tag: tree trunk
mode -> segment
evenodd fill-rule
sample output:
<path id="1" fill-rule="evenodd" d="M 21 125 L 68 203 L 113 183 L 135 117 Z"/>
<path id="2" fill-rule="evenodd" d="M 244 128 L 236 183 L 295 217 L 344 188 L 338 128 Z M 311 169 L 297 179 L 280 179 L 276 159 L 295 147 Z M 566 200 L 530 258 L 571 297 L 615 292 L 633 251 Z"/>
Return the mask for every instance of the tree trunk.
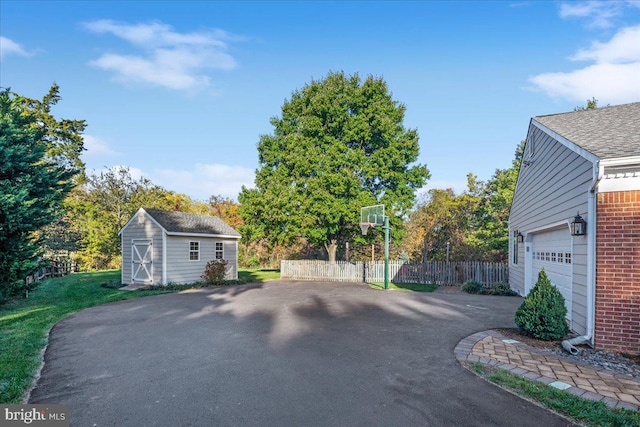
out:
<path id="1" fill-rule="evenodd" d="M 332 239 L 329 244 L 325 244 L 325 249 L 327 250 L 328 258 L 330 263 L 335 263 L 336 259 L 337 245 L 337 241 L 336 239 Z"/>

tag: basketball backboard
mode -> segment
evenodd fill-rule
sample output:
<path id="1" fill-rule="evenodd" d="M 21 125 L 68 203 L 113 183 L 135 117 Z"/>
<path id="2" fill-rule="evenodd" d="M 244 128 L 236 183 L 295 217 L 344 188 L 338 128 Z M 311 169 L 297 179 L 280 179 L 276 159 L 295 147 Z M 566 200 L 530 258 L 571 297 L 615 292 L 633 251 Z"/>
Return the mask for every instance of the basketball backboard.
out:
<path id="1" fill-rule="evenodd" d="M 361 209 L 361 217 L 360 224 L 368 224 L 371 226 L 383 226 L 385 214 L 384 215 L 385 206 L 382 204 L 378 205 L 363 207 Z"/>

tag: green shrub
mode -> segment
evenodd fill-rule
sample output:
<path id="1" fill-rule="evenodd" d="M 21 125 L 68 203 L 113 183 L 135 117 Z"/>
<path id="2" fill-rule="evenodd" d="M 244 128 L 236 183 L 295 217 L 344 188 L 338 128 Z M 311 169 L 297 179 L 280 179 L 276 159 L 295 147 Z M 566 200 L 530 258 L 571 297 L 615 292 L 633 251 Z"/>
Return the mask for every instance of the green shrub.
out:
<path id="1" fill-rule="evenodd" d="M 120 280 L 111 280 L 107 282 L 105 282 L 100 284 L 101 287 L 109 289 L 118 289 L 126 285 L 122 284 Z"/>
<path id="2" fill-rule="evenodd" d="M 462 291 L 473 294 L 480 294 L 485 293 L 485 289 L 483 285 L 480 283 L 474 280 L 470 280 L 466 282 L 465 282 L 462 287 Z"/>
<path id="3" fill-rule="evenodd" d="M 565 301 L 560 291 L 550 282 L 546 273 L 543 269 L 539 274 L 537 282 L 534 287 L 525 298 L 523 303 L 517 310 L 515 314 L 515 322 L 518 327 L 524 334 L 540 339 L 547 340 L 560 339 L 569 333 L 569 329 L 565 320 L 567 312 L 565 305 Z"/>
<path id="4" fill-rule="evenodd" d="M 204 285 L 202 282 L 186 283 L 183 284 L 171 282 L 165 285 L 161 284 L 150 285 L 139 288 L 137 291 L 159 291 L 178 292 L 190 289 L 202 288 Z"/>
<path id="5" fill-rule="evenodd" d="M 508 296 L 514 296 L 518 295 L 516 292 L 511 289 L 510 285 L 506 283 L 501 282 L 496 284 L 495 284 L 491 290 L 491 294 L 495 295 Z"/>
<path id="6" fill-rule="evenodd" d="M 223 285 L 224 283 L 226 268 L 228 261 L 224 260 L 211 260 L 207 262 L 204 272 L 201 277 L 206 285 Z"/>

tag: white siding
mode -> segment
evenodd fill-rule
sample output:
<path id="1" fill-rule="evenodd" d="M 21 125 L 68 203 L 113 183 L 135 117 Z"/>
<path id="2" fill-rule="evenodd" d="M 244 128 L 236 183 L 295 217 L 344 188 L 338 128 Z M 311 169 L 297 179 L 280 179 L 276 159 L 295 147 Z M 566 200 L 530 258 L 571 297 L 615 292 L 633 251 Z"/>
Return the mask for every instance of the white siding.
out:
<path id="1" fill-rule="evenodd" d="M 153 261 L 152 266 L 153 284 L 162 284 L 162 230 L 154 221 L 147 217 L 144 213 L 139 211 L 123 230 L 121 234 L 122 249 L 122 278 L 124 284 L 131 284 L 131 243 L 132 239 L 152 239 L 153 245 Z M 143 215 L 142 219 L 139 222 L 139 215 Z"/>
<path id="2" fill-rule="evenodd" d="M 174 236 L 168 235 L 166 244 L 167 250 L 166 265 L 167 277 L 167 282 L 177 283 L 181 284 L 201 281 L 201 276 L 204 271 L 206 265 L 209 260 L 215 259 L 215 242 L 223 242 L 224 246 L 224 258 L 228 263 L 226 279 L 237 279 L 237 264 L 236 260 L 237 244 L 236 240 L 196 236 L 191 237 L 187 236 Z M 200 252 L 200 259 L 192 262 L 189 258 L 189 243 L 193 241 L 199 242 Z"/>
<path id="3" fill-rule="evenodd" d="M 587 214 L 588 195 L 593 176 L 593 164 L 581 156 L 566 147 L 536 127 L 530 126 L 523 160 L 531 162 L 528 166 L 523 162 L 519 174 L 509 220 L 510 233 L 516 230 L 526 235 L 534 230 L 541 231 L 563 222 L 569 223 L 578 211 L 586 221 L 590 221 Z M 573 292 L 572 329 L 581 334 L 586 333 L 587 251 L 587 236 L 573 238 Z M 513 255 L 510 253 L 510 285 L 523 295 L 525 288 L 524 278 L 525 266 L 525 244 L 521 243 L 519 247 L 519 264 L 513 264 Z M 531 155 L 530 149 L 535 145 L 535 153 Z"/>

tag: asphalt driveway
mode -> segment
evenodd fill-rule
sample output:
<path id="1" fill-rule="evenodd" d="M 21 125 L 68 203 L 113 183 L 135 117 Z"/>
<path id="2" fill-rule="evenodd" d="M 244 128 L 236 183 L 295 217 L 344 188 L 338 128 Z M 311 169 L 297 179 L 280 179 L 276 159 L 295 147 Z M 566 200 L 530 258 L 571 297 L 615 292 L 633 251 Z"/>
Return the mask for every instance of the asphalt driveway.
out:
<path id="1" fill-rule="evenodd" d="M 461 339 L 475 332 L 492 328 L 513 326 L 513 313 L 522 300 L 518 297 L 497 297 L 460 294 L 427 294 L 372 290 L 365 285 L 280 281 L 149 297 L 90 308 L 61 321 L 52 330 L 41 377 L 29 402 L 70 404 L 73 426 L 515 426 L 566 426 L 567 421 L 476 377 L 457 363 L 452 350 Z"/>

